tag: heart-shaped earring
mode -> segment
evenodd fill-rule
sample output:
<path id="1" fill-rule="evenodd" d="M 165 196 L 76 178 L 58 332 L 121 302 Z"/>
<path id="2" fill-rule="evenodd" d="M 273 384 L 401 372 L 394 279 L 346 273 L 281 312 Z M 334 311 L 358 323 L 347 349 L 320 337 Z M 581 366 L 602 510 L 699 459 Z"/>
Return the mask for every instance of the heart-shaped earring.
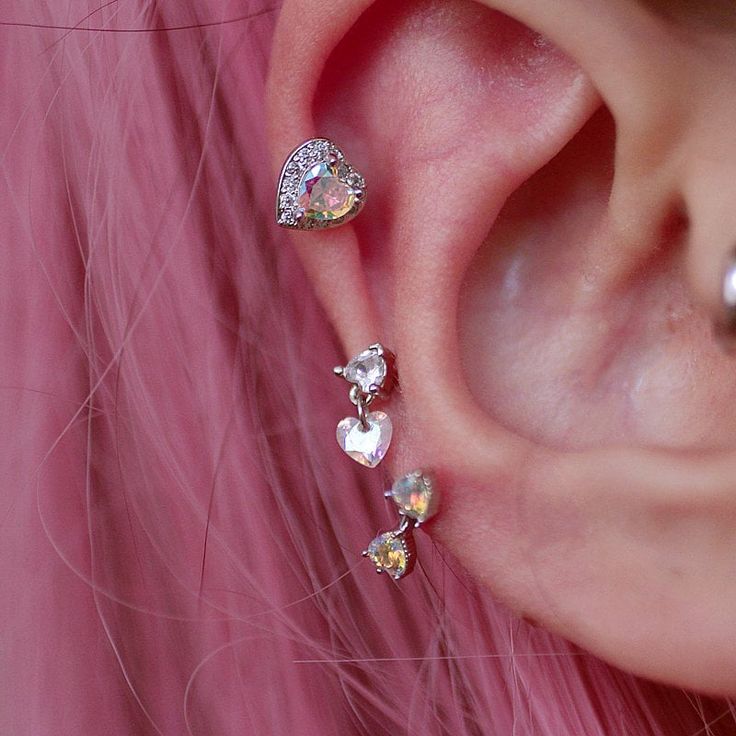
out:
<path id="1" fill-rule="evenodd" d="M 382 411 L 367 411 L 375 399 L 386 399 L 397 384 L 395 355 L 377 342 L 351 359 L 346 365 L 334 368 L 334 373 L 351 384 L 349 398 L 356 408 L 358 417 L 345 417 L 337 426 L 337 441 L 344 452 L 355 461 L 370 468 L 376 467 L 387 453 L 392 437 L 391 419 Z M 434 474 L 426 469 L 417 469 L 396 480 L 385 496 L 392 499 L 398 508 L 399 518 L 397 527 L 391 531 L 381 533 L 373 539 L 362 554 L 372 561 L 378 573 L 386 573 L 397 582 L 411 572 L 415 564 L 416 548 L 412 532 L 437 513 L 438 495 Z"/>
<path id="2" fill-rule="evenodd" d="M 392 434 L 392 424 L 388 415 L 380 411 L 366 413 L 363 424 L 360 419 L 355 417 L 347 417 L 339 422 L 336 433 L 338 443 L 345 453 L 357 462 L 369 468 L 376 467 L 384 457 L 390 445 Z"/>
<path id="3" fill-rule="evenodd" d="M 378 573 L 387 573 L 395 580 L 399 580 L 411 572 L 414 566 L 416 555 L 416 546 L 413 539 L 413 531 L 435 514 L 437 510 L 438 496 L 434 475 L 431 471 L 420 469 L 408 473 L 395 481 L 391 489 L 385 493 L 386 497 L 394 499 L 399 511 L 399 523 L 395 530 L 382 533 L 373 539 L 363 554 L 373 562 Z"/>
<path id="4" fill-rule="evenodd" d="M 358 214 L 365 201 L 365 182 L 361 174 L 346 162 L 343 152 L 329 139 L 318 138 L 305 141 L 289 155 L 282 169 L 279 180 L 276 207 L 276 223 L 287 228 L 304 230 L 333 227 L 346 223 Z"/>
<path id="5" fill-rule="evenodd" d="M 357 409 L 358 417 L 347 417 L 338 423 L 336 436 L 338 443 L 345 453 L 357 462 L 370 468 L 376 467 L 383 459 L 390 445 L 392 434 L 392 426 L 389 416 L 381 411 L 366 411 L 376 398 L 387 398 L 395 383 L 394 355 L 378 342 L 351 359 L 346 366 L 335 367 L 334 372 L 351 384 L 349 398 Z"/>

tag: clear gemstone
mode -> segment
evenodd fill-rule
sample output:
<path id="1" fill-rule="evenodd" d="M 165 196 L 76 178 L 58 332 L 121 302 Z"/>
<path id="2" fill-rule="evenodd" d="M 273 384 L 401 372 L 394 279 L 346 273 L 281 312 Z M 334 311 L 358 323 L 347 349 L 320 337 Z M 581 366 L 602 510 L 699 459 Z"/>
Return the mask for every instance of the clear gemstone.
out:
<path id="1" fill-rule="evenodd" d="M 435 514 L 437 502 L 434 479 L 428 474 L 421 471 L 415 471 L 398 479 L 393 485 L 391 491 L 391 497 L 405 515 L 422 523 Z"/>
<path id="2" fill-rule="evenodd" d="M 361 188 L 364 184 L 361 176 L 356 172 L 351 172 L 346 179 L 347 183 L 354 188 Z"/>
<path id="3" fill-rule="evenodd" d="M 402 537 L 394 532 L 386 532 L 373 539 L 368 548 L 366 553 L 378 570 L 389 572 L 396 580 L 406 573 L 408 564 L 408 553 Z"/>
<path id="4" fill-rule="evenodd" d="M 389 417 L 384 412 L 376 411 L 367 414 L 366 419 L 369 428 L 364 429 L 359 419 L 352 417 L 348 417 L 339 422 L 336 434 L 338 443 L 345 453 L 357 462 L 367 467 L 372 468 L 377 466 L 385 456 L 390 444 L 392 435 L 392 425 Z"/>
<path id="5" fill-rule="evenodd" d="M 299 205 L 304 212 L 306 217 L 317 220 L 335 220 L 347 215 L 352 209 L 355 203 L 355 194 L 352 188 L 338 177 L 337 168 L 325 162 L 320 162 L 310 167 L 303 176 L 299 185 Z"/>
<path id="6" fill-rule="evenodd" d="M 350 360 L 345 369 L 343 374 L 346 380 L 358 386 L 362 392 L 367 394 L 375 392 L 381 388 L 387 375 L 387 365 L 385 359 L 373 348 L 364 351 Z"/>

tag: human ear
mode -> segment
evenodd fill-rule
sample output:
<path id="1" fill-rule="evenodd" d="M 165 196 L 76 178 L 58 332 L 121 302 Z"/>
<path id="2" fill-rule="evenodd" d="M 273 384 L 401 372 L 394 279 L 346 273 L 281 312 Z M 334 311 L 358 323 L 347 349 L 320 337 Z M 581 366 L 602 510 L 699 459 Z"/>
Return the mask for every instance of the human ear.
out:
<path id="1" fill-rule="evenodd" d="M 421 291 L 443 271 L 443 279 L 459 278 L 509 193 L 554 155 L 584 122 L 598 101 L 584 75 L 548 42 L 511 19 L 470 3 L 423 3 L 394 7 L 387 3 L 289 3 L 284 5 L 276 39 L 270 87 L 271 133 L 277 160 L 305 137 L 327 131 L 367 176 L 371 208 L 352 228 L 296 236 L 295 242 L 327 310 L 349 352 L 381 334 L 383 340 L 393 336 L 395 311 L 384 311 L 398 287 Z M 379 331 L 375 309 L 384 309 Z M 395 267 L 403 272 L 397 281 Z"/>
<path id="2" fill-rule="evenodd" d="M 275 171 L 294 145 L 319 134 L 335 140 L 368 181 L 368 201 L 361 215 L 345 228 L 293 233 L 293 244 L 349 356 L 378 339 L 397 352 L 401 384 L 390 464 L 397 473 L 422 464 L 436 467 L 444 487 L 444 506 L 431 532 L 508 605 L 620 666 L 655 678 L 721 693 L 736 688 L 736 655 L 729 622 L 736 596 L 720 590 L 736 558 L 736 543 L 725 534 L 724 520 L 736 516 L 727 481 L 735 465 L 730 453 L 713 454 L 736 437 L 714 404 L 736 396 L 730 366 L 709 341 L 702 317 L 683 295 L 679 262 L 661 256 L 663 238 L 670 237 L 675 192 L 671 177 L 678 127 L 655 139 L 657 110 L 630 104 L 647 99 L 644 86 L 618 90 L 600 48 L 595 52 L 578 39 L 587 21 L 571 11 L 568 27 L 530 2 L 496 3 L 493 10 L 470 2 L 415 2 L 285 0 L 276 35 L 269 89 L 269 119 Z M 703 352 L 693 389 L 674 396 L 687 355 Z M 650 150 L 651 176 L 663 186 L 646 193 L 636 151 Z M 668 321 L 675 337 L 664 345 L 656 331 Z M 617 122 L 598 109 L 602 92 Z M 659 385 L 656 360 L 671 374 Z M 554 45 L 529 27 L 549 33 Z"/>

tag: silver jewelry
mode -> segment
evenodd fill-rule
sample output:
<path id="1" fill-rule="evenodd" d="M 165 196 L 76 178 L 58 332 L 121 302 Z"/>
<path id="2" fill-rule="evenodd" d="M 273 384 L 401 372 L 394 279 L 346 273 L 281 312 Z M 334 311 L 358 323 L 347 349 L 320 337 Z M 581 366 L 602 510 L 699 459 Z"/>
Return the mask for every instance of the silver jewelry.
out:
<path id="1" fill-rule="evenodd" d="M 399 521 L 397 529 L 377 535 L 362 554 L 373 562 L 378 573 L 386 572 L 395 580 L 401 579 L 412 571 L 416 558 L 416 547 L 413 537 L 413 531 L 437 512 L 438 497 L 434 475 L 428 470 L 415 470 L 399 478 L 385 496 L 392 499 L 398 507 Z"/>
<path id="2" fill-rule="evenodd" d="M 381 411 L 367 411 L 376 399 L 387 399 L 397 382 L 395 355 L 379 343 L 375 343 L 351 359 L 346 365 L 334 368 L 334 373 L 351 384 L 348 396 L 357 409 L 357 417 L 347 417 L 339 422 L 336 435 L 338 443 L 345 453 L 365 467 L 376 467 L 388 451 L 392 434 L 392 426 L 388 415 Z M 410 573 L 415 564 L 416 550 L 412 532 L 436 513 L 438 498 L 434 476 L 431 472 L 419 469 L 408 473 L 395 481 L 384 496 L 392 499 L 398 508 L 399 520 L 396 529 L 377 535 L 362 554 L 373 562 L 378 573 L 387 573 L 396 581 Z"/>
<path id="3" fill-rule="evenodd" d="M 714 319 L 713 326 L 714 334 L 720 346 L 725 352 L 732 353 L 736 352 L 736 252 L 730 254 L 723 274 L 723 280 L 721 286 L 721 300 L 722 308 L 719 315 Z"/>
<path id="4" fill-rule="evenodd" d="M 375 343 L 349 361 L 346 366 L 337 366 L 333 372 L 350 383 L 349 399 L 357 409 L 357 417 L 346 417 L 338 423 L 336 434 L 338 443 L 345 453 L 357 462 L 369 468 L 374 468 L 382 461 L 389 448 L 392 436 L 392 424 L 388 415 L 382 411 L 367 411 L 376 399 L 386 399 L 396 383 L 395 360 L 393 354 L 379 343 Z"/>
<path id="5" fill-rule="evenodd" d="M 365 201 L 366 189 L 364 177 L 346 161 L 343 153 L 335 143 L 325 138 L 315 138 L 304 142 L 291 152 L 284 163 L 279 179 L 276 206 L 276 223 L 286 228 L 306 230 L 339 226 L 354 218 L 360 211 Z"/>

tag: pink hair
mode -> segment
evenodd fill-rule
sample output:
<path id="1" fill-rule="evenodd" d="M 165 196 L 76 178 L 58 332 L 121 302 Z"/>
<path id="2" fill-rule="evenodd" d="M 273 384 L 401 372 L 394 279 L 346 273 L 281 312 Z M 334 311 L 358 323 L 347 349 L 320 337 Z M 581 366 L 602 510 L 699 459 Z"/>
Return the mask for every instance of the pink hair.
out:
<path id="1" fill-rule="evenodd" d="M 358 551 L 391 518 L 380 499 L 381 481 L 345 460 L 332 438 L 345 401 L 329 370 L 342 356 L 284 236 L 271 224 L 273 191 L 264 132 L 264 79 L 276 10 L 273 1 L 109 4 L 92 11 L 81 0 L 43 5 L 6 0 L 0 16 L 2 185 L 0 216 L 4 237 L 0 275 L 0 415 L 5 432 L 0 448 L 3 509 L 0 543 L 0 733 L 5 735 L 256 734 L 333 736 L 355 734 L 606 736 L 615 734 L 668 736 L 733 733 L 735 720 L 729 705 L 636 680 L 507 613 L 424 536 L 420 569 L 398 586 L 373 573 Z"/>

